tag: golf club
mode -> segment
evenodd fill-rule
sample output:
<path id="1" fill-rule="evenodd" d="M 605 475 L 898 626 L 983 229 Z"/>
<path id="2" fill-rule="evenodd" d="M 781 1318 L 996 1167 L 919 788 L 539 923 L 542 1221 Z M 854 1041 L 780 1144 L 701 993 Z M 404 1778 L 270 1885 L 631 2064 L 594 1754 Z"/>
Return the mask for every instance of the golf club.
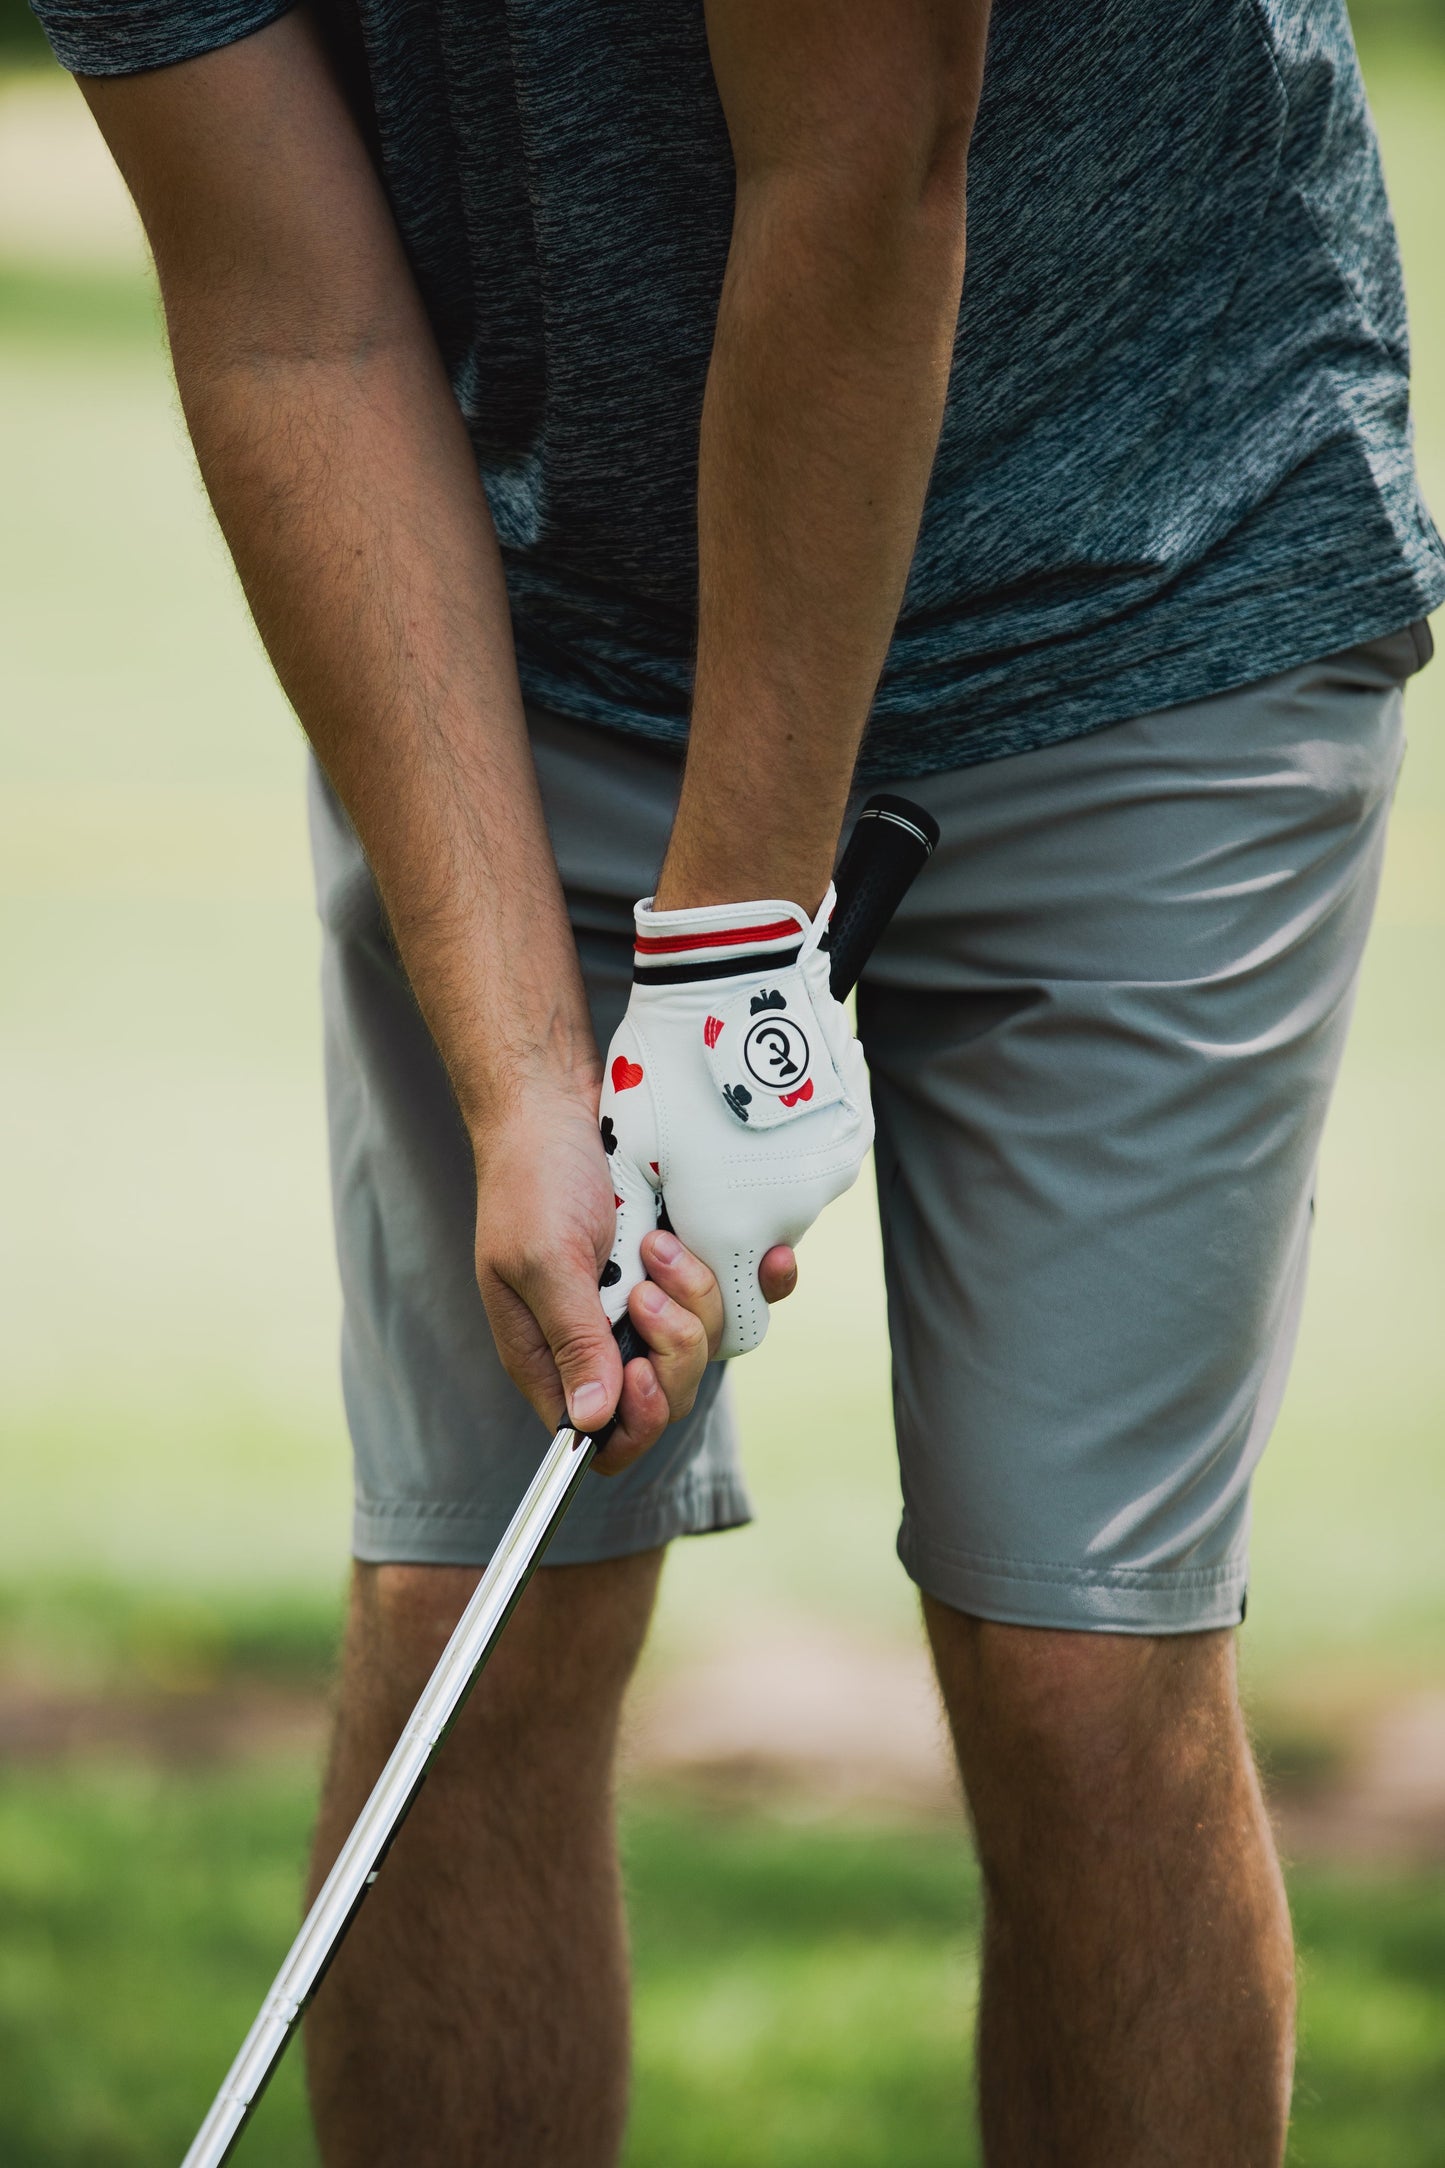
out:
<path id="1" fill-rule="evenodd" d="M 329 1874 L 182 2164 L 182 2168 L 222 2168 L 233 2149 L 386 1856 L 435 1758 L 590 1465 L 615 1425 L 616 1416 L 593 1436 L 566 1425 L 558 1430 Z M 878 793 L 864 804 L 837 872 L 835 906 L 826 938 L 832 990 L 840 999 L 852 989 L 878 938 L 939 837 L 932 815 L 902 798 Z M 627 1316 L 614 1329 L 624 1363 L 648 1350 Z"/>

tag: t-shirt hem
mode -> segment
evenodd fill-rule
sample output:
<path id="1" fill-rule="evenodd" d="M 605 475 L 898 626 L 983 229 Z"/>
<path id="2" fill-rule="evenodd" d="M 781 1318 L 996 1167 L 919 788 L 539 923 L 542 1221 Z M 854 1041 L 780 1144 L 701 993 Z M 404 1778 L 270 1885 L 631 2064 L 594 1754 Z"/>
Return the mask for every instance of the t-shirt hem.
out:
<path id="1" fill-rule="evenodd" d="M 1356 584 L 1312 607 L 1278 612 L 1265 632 L 1255 628 L 1222 642 L 1216 612 L 1198 646 L 1162 652 L 1074 693 L 1030 694 L 1028 660 L 1021 657 L 1017 684 L 1006 713 L 984 722 L 953 721 L 944 706 L 914 718 L 887 715 L 877 718 L 864 742 L 855 781 L 861 785 L 912 778 L 986 763 L 1084 736 L 1145 715 L 1226 693 L 1409 627 L 1445 602 L 1445 557 L 1418 572 L 1394 570 L 1387 578 Z M 628 738 L 680 752 L 688 727 L 682 718 L 626 708 L 572 682 L 554 665 L 539 669 L 520 657 L 525 698 L 532 705 Z M 915 733 L 928 743 L 911 747 L 907 739 Z M 1044 652 L 1040 665 L 1055 668 Z"/>
<path id="2" fill-rule="evenodd" d="M 898 780 L 981 764 L 1082 736 L 1146 715 L 1224 694 L 1409 627 L 1445 602 L 1445 566 L 1442 562 L 1431 579 L 1398 578 L 1351 590 L 1347 604 L 1280 623 L 1273 637 L 1185 655 L 1167 654 L 1134 666 L 1094 692 L 1049 704 L 1040 712 L 1017 712 L 987 723 L 960 726 L 953 738 L 942 715 L 931 715 L 926 726 L 934 743 L 916 757 L 900 749 L 898 720 L 885 727 L 874 744 L 865 741 L 856 779 L 862 784 Z M 1027 690 L 1020 686 L 1020 709 L 1027 710 Z"/>

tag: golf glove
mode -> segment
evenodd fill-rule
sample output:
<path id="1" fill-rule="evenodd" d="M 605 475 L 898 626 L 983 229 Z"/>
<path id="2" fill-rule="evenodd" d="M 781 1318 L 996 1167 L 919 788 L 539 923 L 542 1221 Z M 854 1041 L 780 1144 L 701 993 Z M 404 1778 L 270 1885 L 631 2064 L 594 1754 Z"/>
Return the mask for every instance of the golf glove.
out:
<path id="1" fill-rule="evenodd" d="M 602 1136 L 612 1172 L 617 1218 L 615 1243 L 601 1282 L 604 1310 L 615 1323 L 633 1286 L 646 1277 L 639 1246 L 663 1208 L 678 1238 L 713 1270 L 722 1292 L 725 1320 L 720 1356 L 734 1356 L 754 1348 L 767 1332 L 768 1306 L 758 1286 L 758 1264 L 770 1246 L 796 1243 L 824 1207 L 853 1184 L 873 1136 L 866 1066 L 843 1009 L 830 990 L 825 935 L 835 896 L 831 887 L 815 920 L 787 901 L 768 900 L 659 912 L 645 899 L 637 905 L 633 987 L 628 1011 L 611 1043 L 600 1106 Z"/>

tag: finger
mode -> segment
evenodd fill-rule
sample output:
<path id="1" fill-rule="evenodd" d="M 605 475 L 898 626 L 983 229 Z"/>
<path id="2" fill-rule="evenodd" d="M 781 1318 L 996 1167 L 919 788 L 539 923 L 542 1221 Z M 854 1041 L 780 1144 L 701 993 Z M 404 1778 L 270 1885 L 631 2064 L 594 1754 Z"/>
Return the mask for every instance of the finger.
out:
<path id="1" fill-rule="evenodd" d="M 649 1358 L 636 1358 L 625 1367 L 616 1428 L 593 1464 L 596 1471 L 605 1476 L 618 1475 L 658 1441 L 670 1418 L 669 1403 Z"/>
<path id="2" fill-rule="evenodd" d="M 665 1426 L 691 1412 L 709 1357 L 708 1334 L 702 1319 L 650 1280 L 631 1291 L 627 1313 L 651 1352 L 627 1365 L 618 1413 L 618 1426 L 596 1464 L 602 1474 L 618 1473 L 656 1442 Z M 710 1284 L 713 1276 L 684 1250 L 685 1265 L 673 1264 L 694 1280 L 699 1271 Z"/>
<path id="3" fill-rule="evenodd" d="M 714 1273 L 667 1229 L 648 1234 L 641 1243 L 641 1259 L 650 1280 L 703 1323 L 709 1354 L 716 1352 L 725 1319 L 721 1293 Z"/>
<path id="4" fill-rule="evenodd" d="M 709 1358 L 708 1335 L 702 1320 L 650 1280 L 634 1290 L 629 1302 L 629 1316 L 650 1350 L 650 1362 L 665 1397 L 671 1421 L 679 1419 L 691 1410 Z"/>
<path id="5" fill-rule="evenodd" d="M 759 1283 L 765 1299 L 770 1305 L 785 1300 L 796 1288 L 798 1277 L 796 1255 L 787 1245 L 776 1245 L 765 1254 L 759 1265 Z"/>

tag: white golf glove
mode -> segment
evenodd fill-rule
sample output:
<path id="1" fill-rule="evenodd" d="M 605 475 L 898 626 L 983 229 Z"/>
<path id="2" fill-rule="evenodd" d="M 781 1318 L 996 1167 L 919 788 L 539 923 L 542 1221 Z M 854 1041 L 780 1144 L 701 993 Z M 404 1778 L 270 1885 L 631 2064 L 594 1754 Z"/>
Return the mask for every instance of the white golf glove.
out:
<path id="1" fill-rule="evenodd" d="M 676 1236 L 712 1269 L 721 1289 L 726 1317 L 719 1355 L 734 1356 L 756 1347 L 768 1328 L 768 1306 L 757 1283 L 759 1262 L 775 1244 L 795 1245 L 825 1205 L 851 1187 L 874 1136 L 866 1066 L 842 1006 L 830 993 L 828 953 L 820 948 L 835 898 L 831 886 L 815 921 L 794 905 L 776 899 L 656 913 L 649 897 L 637 905 L 633 988 L 628 1011 L 611 1044 L 600 1105 L 602 1135 L 613 1173 L 617 1218 L 616 1240 L 602 1282 L 603 1309 L 615 1323 L 633 1286 L 646 1277 L 638 1249 L 643 1235 L 657 1225 L 662 1199 Z"/>

